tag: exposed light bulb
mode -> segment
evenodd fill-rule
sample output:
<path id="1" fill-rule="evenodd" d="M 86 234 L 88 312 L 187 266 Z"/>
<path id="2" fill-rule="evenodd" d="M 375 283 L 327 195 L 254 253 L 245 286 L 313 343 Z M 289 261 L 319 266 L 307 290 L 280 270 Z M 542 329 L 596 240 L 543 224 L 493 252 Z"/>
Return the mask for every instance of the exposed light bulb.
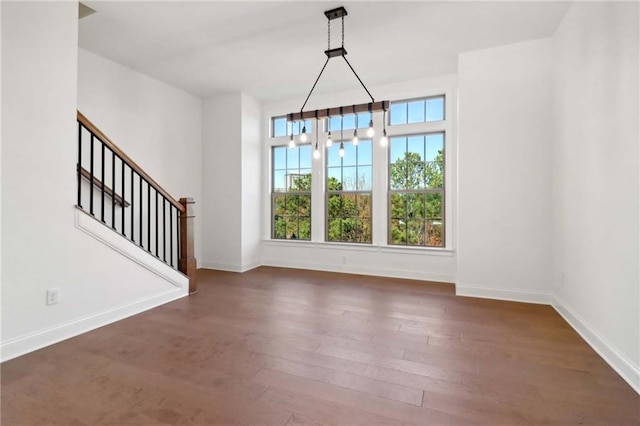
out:
<path id="1" fill-rule="evenodd" d="M 344 148 L 344 144 L 341 142 L 340 144 L 339 155 L 342 159 L 344 156 L 345 151 Z"/>
<path id="2" fill-rule="evenodd" d="M 329 132 L 327 138 L 326 143 L 326 147 L 328 147 L 332 146 L 333 142 L 332 139 L 331 132 Z"/>
<path id="3" fill-rule="evenodd" d="M 354 131 L 352 142 L 354 146 L 357 146 L 358 144 L 359 139 L 358 138 L 358 133 L 356 128 Z"/>
<path id="4" fill-rule="evenodd" d="M 385 147 L 388 145 L 388 141 L 386 129 L 383 129 L 383 134 L 380 140 L 380 144 Z"/>
<path id="5" fill-rule="evenodd" d="M 317 145 L 316 146 L 316 147 L 313 153 L 313 158 L 315 159 L 319 159 L 320 157 L 320 152 Z"/>
<path id="6" fill-rule="evenodd" d="M 302 142 L 306 142 L 308 138 L 307 139 L 306 130 L 306 126 L 303 126 L 301 135 L 300 136 L 300 141 Z"/>
<path id="7" fill-rule="evenodd" d="M 370 120 L 369 127 L 367 131 L 367 135 L 368 137 L 372 137 L 376 134 L 375 133 L 373 126 L 373 122 L 374 121 Z"/>
<path id="8" fill-rule="evenodd" d="M 295 143 L 293 135 L 292 134 L 288 145 L 289 148 L 295 148 Z"/>

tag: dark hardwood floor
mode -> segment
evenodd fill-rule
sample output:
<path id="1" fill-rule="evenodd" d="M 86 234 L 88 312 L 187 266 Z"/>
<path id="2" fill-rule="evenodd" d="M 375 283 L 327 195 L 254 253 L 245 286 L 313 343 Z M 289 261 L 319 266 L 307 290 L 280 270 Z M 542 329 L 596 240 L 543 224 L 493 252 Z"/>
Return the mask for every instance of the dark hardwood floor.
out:
<path id="1" fill-rule="evenodd" d="M 152 425 L 271 424 L 275 425 L 360 424 L 498 425 L 579 424 L 640 425 L 640 397 L 548 306 L 455 297 L 453 285 L 373 277 L 263 267 L 243 274 L 200 270 L 199 293 L 5 363 L 1 367 L 2 426 L 46 424 L 59 425 Z"/>

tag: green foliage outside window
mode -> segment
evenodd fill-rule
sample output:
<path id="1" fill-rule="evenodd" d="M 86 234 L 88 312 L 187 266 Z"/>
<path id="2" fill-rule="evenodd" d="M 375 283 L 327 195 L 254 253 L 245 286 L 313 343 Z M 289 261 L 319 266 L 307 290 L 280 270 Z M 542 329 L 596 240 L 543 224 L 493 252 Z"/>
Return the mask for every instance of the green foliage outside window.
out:
<path id="1" fill-rule="evenodd" d="M 420 153 L 405 151 L 403 156 L 390 165 L 390 239 L 390 244 L 401 245 L 430 246 L 444 247 L 443 219 L 444 183 L 444 165 L 443 150 L 439 149 L 433 161 L 424 161 Z"/>
<path id="2" fill-rule="evenodd" d="M 358 146 L 354 146 L 349 142 L 345 142 L 345 155 L 343 159 L 338 156 L 338 147 L 336 143 L 328 150 L 327 175 L 326 186 L 327 219 L 326 240 L 333 242 L 372 243 L 372 208 L 371 199 L 372 177 L 372 140 L 362 140 Z"/>
<path id="3" fill-rule="evenodd" d="M 276 239 L 288 239 L 311 240 L 311 190 L 310 155 L 311 151 L 309 146 L 300 146 L 295 148 L 273 147 L 274 169 L 274 179 L 272 197 L 272 236 Z"/>

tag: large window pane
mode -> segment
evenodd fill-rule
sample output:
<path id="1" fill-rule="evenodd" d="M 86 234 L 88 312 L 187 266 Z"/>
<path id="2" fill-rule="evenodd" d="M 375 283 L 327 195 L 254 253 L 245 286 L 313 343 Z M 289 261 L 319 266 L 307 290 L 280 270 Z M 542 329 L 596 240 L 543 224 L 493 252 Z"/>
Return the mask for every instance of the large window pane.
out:
<path id="1" fill-rule="evenodd" d="M 272 239 L 299 239 L 310 240 L 311 190 L 311 182 L 312 174 L 310 161 L 311 153 L 310 145 L 299 145 L 294 148 L 282 147 L 272 147 Z"/>
<path id="2" fill-rule="evenodd" d="M 389 244 L 443 247 L 444 212 L 443 207 L 444 185 L 444 133 L 438 133 L 395 137 L 391 139 L 389 150 L 389 217 L 388 228 Z"/>
<path id="3" fill-rule="evenodd" d="M 328 159 L 326 171 L 327 180 L 326 185 L 327 218 L 326 241 L 358 243 L 371 243 L 371 195 L 372 169 L 372 149 L 371 140 L 363 140 L 356 146 L 349 141 L 344 143 L 344 158 L 332 157 L 331 148 L 328 149 Z"/>

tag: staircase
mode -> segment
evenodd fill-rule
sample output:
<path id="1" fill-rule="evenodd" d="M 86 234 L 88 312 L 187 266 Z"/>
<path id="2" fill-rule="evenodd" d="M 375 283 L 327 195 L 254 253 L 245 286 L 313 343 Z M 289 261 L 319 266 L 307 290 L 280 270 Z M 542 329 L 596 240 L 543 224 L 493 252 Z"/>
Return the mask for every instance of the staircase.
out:
<path id="1" fill-rule="evenodd" d="M 148 254 L 189 277 L 189 294 L 197 292 L 197 262 L 194 256 L 193 215 L 194 200 L 190 198 L 174 198 L 78 110 L 77 114 L 78 130 L 77 186 L 77 200 L 76 207 L 132 243 Z"/>

